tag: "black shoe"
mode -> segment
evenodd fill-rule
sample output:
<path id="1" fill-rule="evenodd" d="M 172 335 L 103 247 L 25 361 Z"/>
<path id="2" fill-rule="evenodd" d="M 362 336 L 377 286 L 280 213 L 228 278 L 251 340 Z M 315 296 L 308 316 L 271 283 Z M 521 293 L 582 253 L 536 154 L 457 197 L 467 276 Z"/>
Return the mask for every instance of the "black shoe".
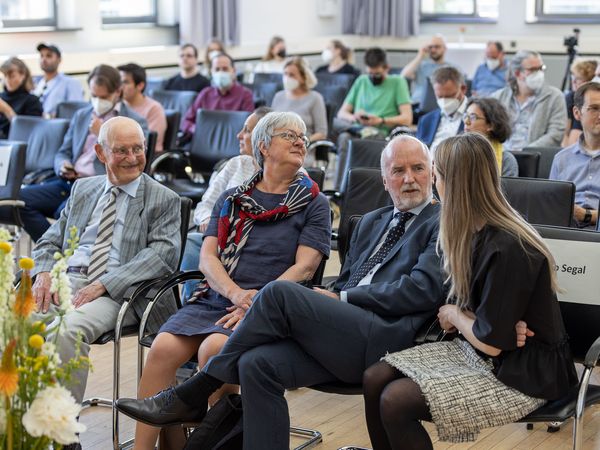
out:
<path id="1" fill-rule="evenodd" d="M 116 406 L 119 411 L 130 417 L 149 425 L 164 427 L 184 423 L 196 423 L 201 422 L 205 415 L 207 410 L 208 398 L 204 399 L 198 399 L 199 410 L 192 408 L 180 399 L 172 387 L 158 393 L 155 396 L 139 400 L 137 399 L 123 398 L 116 400 Z"/>
<path id="2" fill-rule="evenodd" d="M 68 444 L 63 446 L 62 449 L 65 450 L 82 450 L 82 447 L 80 443 L 75 443 L 71 444 Z"/>

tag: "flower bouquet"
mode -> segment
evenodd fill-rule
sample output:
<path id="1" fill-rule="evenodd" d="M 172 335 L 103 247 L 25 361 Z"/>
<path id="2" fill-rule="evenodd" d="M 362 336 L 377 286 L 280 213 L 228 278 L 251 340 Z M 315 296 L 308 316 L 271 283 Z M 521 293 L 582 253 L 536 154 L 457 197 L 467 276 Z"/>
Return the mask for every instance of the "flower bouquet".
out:
<path id="1" fill-rule="evenodd" d="M 63 445 L 79 442 L 78 434 L 86 430 L 77 420 L 81 407 L 63 385 L 68 382 L 73 371 L 90 365 L 87 358 L 80 357 L 61 363 L 55 344 L 65 314 L 72 308 L 70 283 L 66 274 L 67 260 L 77 246 L 77 229 L 70 230 L 70 247 L 62 256 L 59 252 L 55 256 L 56 262 L 51 272 L 53 292 L 57 294 L 59 304 L 54 314 L 47 314 L 49 321 L 34 321 L 31 316 L 36 307 L 31 288 L 32 284 L 30 270 L 35 266 L 31 258 L 21 258 L 18 263 L 22 271 L 20 286 L 15 289 L 14 260 L 8 231 L 0 228 L 0 350 L 1 354 L 0 373 L 0 449 L 13 450 L 61 449 Z M 46 326 L 50 321 L 58 324 L 52 329 Z"/>

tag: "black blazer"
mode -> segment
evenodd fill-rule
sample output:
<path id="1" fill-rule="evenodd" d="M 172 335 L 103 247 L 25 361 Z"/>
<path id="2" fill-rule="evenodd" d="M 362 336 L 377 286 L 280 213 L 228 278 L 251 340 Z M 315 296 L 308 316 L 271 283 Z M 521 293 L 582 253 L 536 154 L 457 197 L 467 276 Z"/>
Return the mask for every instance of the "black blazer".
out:
<path id="1" fill-rule="evenodd" d="M 444 278 L 439 257 L 436 252 L 439 223 L 439 205 L 430 204 L 420 213 L 382 263 L 373 278 L 371 284 L 351 288 L 347 290 L 347 302 L 372 312 L 372 322 L 367 350 L 365 357 L 367 365 L 374 363 L 388 352 L 392 352 L 413 346 L 415 333 L 427 319 L 434 316 L 445 299 Z M 392 218 L 393 207 L 389 206 L 372 212 L 364 216 L 356 227 L 350 242 L 349 251 L 334 289 L 341 291 L 351 276 L 368 258 L 381 238 Z"/>

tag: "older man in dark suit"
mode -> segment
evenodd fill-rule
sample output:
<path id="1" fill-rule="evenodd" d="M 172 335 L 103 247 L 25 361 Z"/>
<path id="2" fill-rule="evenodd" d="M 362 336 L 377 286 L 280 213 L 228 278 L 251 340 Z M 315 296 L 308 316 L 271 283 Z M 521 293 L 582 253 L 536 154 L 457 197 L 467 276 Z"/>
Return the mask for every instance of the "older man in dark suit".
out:
<path id="1" fill-rule="evenodd" d="M 179 196 L 143 173 L 146 162 L 144 136 L 141 126 L 131 118 L 115 117 L 103 124 L 95 148 L 98 160 L 106 166 L 106 175 L 84 178 L 75 182 L 69 199 L 58 220 L 46 231 L 33 250 L 33 257 L 35 261 L 33 295 L 37 304 L 39 318 L 43 320 L 46 313 L 60 303 L 57 294 L 51 292 L 51 278 L 49 273 L 54 263 L 53 254 L 65 251 L 69 246 L 70 229 L 74 226 L 79 230 L 79 246 L 68 260 L 68 272 L 73 292 L 72 303 L 75 311 L 68 311 L 63 319 L 64 332 L 57 337 L 57 345 L 62 362 L 75 356 L 77 336 L 81 333 L 83 341 L 79 351 L 86 357 L 91 343 L 104 333 L 114 328 L 125 291 L 132 283 L 158 277 L 172 272 L 176 269 L 181 243 L 180 226 L 181 218 Z M 82 400 L 86 384 L 87 370 L 79 370 L 71 387 L 72 393 L 78 401 Z M 142 304 L 134 304 L 134 311 L 140 318 L 145 308 Z M 164 311 L 155 321 L 165 320 L 175 307 L 173 302 L 173 309 Z M 126 324 L 136 323 L 133 315 L 125 319 Z"/>
<path id="2" fill-rule="evenodd" d="M 62 144 L 55 157 L 54 166 L 56 176 L 41 184 L 27 186 L 21 190 L 20 197 L 26 204 L 20 213 L 23 220 L 25 229 L 34 241 L 38 240 L 51 225 L 46 217 L 58 217 L 68 198 L 74 181 L 79 178 L 103 174 L 104 170 L 103 164 L 98 160 L 94 149 L 102 123 L 113 117 L 122 116 L 135 119 L 146 132 L 147 124 L 145 120 L 121 102 L 121 80 L 119 70 L 107 65 L 99 65 L 87 76 L 92 100 L 90 106 L 78 110 L 73 117 Z"/>
<path id="3" fill-rule="evenodd" d="M 385 354 L 411 346 L 417 329 L 436 312 L 443 299 L 443 278 L 436 248 L 438 225 L 438 205 L 432 203 L 432 163 L 427 147 L 415 138 L 400 136 L 392 140 L 381 154 L 383 182 L 395 205 L 380 209 L 364 216 L 353 235 L 349 252 L 333 292 L 320 289 L 309 289 L 293 283 L 277 281 L 269 284 L 256 296 L 252 306 L 221 352 L 203 368 L 201 373 L 182 385 L 146 400 L 120 399 L 117 404 L 121 411 L 148 424 L 162 426 L 179 422 L 202 419 L 206 411 L 206 395 L 225 382 L 241 385 L 244 407 L 244 449 L 289 449 L 289 419 L 284 393 L 286 388 L 306 386 L 338 380 L 360 384 L 364 370 Z"/>

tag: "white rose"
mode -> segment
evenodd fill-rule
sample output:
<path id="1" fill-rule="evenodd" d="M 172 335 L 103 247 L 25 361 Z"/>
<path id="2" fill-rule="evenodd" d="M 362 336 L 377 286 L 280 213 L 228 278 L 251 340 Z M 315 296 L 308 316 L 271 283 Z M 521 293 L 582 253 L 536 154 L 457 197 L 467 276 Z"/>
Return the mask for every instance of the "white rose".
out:
<path id="1" fill-rule="evenodd" d="M 27 412 L 23 415 L 22 422 L 27 432 L 34 437 L 47 436 L 52 440 L 64 445 L 79 442 L 79 437 L 75 434 L 84 432 L 86 429 L 85 425 L 81 424 L 77 421 L 77 417 L 80 413 L 81 407 L 75 400 L 68 390 L 59 385 L 48 387 L 38 393 Z"/>

